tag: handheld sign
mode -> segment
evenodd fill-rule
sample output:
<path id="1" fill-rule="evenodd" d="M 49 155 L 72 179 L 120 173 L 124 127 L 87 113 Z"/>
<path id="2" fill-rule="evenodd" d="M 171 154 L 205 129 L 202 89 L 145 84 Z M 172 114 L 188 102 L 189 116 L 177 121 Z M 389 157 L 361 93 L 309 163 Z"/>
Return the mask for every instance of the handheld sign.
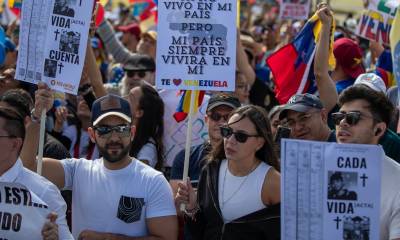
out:
<path id="1" fill-rule="evenodd" d="M 16 79 L 36 84 L 42 81 L 47 83 L 49 87 L 55 90 L 66 93 L 77 94 L 85 57 L 86 50 L 93 5 L 93 0 L 80 0 L 74 1 L 52 0 L 24 0 L 22 7 L 21 30 L 19 42 L 20 42 L 20 48 L 17 63 L 17 68 Z"/>
<path id="2" fill-rule="evenodd" d="M 380 223 L 381 167 L 384 154 L 382 148 L 376 145 L 339 144 L 284 139 L 281 146 L 282 210 L 282 220 L 281 235 L 283 240 L 302 239 L 312 240 L 363 239 L 379 239 Z"/>
<path id="3" fill-rule="evenodd" d="M 356 34 L 362 37 L 378 42 L 382 44 L 389 45 L 389 36 L 392 26 L 393 19 L 395 15 L 397 7 L 399 6 L 399 0 L 370 0 L 368 7 L 360 18 L 359 23 L 356 30 Z"/>
<path id="4" fill-rule="evenodd" d="M 311 1 L 309 0 L 304 0 L 300 1 L 296 0 L 284 0 L 280 1 L 280 6 L 279 19 L 287 19 L 300 20 L 304 20 L 308 19 L 309 15 Z"/>
<path id="5" fill-rule="evenodd" d="M 158 5 L 158 26 L 156 85 L 158 89 L 203 90 L 228 91 L 234 91 L 235 86 L 236 52 L 236 24 L 237 4 L 235 0 L 207 1 L 196 0 L 190 1 L 181 1 L 161 0 Z"/>
<path id="6" fill-rule="evenodd" d="M 46 203 L 45 203 L 37 196 L 23 185 L 16 183 L 12 183 L 0 182 L 0 239 L 42 239 L 41 231 L 46 221 L 46 217 L 50 212 Z"/>

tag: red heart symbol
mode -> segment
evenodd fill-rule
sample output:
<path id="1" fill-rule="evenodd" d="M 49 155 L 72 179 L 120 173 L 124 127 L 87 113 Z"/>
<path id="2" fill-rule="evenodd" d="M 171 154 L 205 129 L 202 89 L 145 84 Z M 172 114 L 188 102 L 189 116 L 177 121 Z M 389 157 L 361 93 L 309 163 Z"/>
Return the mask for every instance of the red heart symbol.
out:
<path id="1" fill-rule="evenodd" d="M 182 80 L 180 79 L 173 79 L 173 83 L 177 86 L 179 86 L 181 84 Z"/>

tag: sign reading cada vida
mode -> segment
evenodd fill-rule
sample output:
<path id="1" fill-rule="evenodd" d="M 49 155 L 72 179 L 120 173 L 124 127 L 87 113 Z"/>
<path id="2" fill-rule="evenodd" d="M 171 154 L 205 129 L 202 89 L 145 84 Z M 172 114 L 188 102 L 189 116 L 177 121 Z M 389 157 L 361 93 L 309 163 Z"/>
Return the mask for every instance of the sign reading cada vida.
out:
<path id="1" fill-rule="evenodd" d="M 156 68 L 156 85 L 158 89 L 214 90 L 217 91 L 234 91 L 235 87 L 236 52 L 236 30 L 237 0 L 194 0 L 190 1 L 174 0 L 160 0 L 158 3 L 158 32 Z"/>
<path id="2" fill-rule="evenodd" d="M 46 82 L 50 88 L 57 91 L 74 94 L 77 94 L 85 58 L 89 30 L 94 0 L 24 0 L 22 6 L 21 22 L 19 43 L 20 47 L 17 63 L 17 68 L 16 79 L 36 84 L 39 82 Z"/>
<path id="3" fill-rule="evenodd" d="M 379 220 L 380 206 L 381 170 L 382 160 L 384 156 L 383 150 L 378 146 L 370 145 L 344 144 L 291 140 L 285 139 L 282 143 L 281 153 L 282 203 L 282 226 L 281 231 L 283 240 L 301 239 L 314 240 L 361 239 L 379 239 L 380 224 Z"/>
<path id="4" fill-rule="evenodd" d="M 12 183 L 0 182 L 0 239 L 5 239 L 9 240 L 16 239 L 42 239 L 41 231 L 46 221 L 46 217 L 50 212 L 47 205 L 38 197 L 23 185 L 16 183 Z"/>

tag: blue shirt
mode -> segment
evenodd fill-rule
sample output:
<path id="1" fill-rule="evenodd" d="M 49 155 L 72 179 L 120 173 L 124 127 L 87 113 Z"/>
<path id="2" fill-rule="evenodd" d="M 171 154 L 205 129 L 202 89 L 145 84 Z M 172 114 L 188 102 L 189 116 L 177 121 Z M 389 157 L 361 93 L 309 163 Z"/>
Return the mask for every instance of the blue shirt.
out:
<path id="1" fill-rule="evenodd" d="M 345 79 L 347 80 L 342 80 L 338 82 L 336 82 L 336 88 L 339 95 L 343 90 L 344 90 L 349 87 L 353 85 L 355 81 L 354 79 Z"/>

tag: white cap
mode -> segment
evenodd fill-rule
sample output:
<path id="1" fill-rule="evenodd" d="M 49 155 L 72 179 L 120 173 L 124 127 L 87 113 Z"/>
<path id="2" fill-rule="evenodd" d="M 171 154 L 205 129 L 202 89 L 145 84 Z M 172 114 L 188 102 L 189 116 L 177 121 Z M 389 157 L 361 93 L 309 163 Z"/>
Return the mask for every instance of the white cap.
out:
<path id="1" fill-rule="evenodd" d="M 367 86 L 376 91 L 386 94 L 386 86 L 384 82 L 381 77 L 373 73 L 366 73 L 358 76 L 354 83 L 354 85 L 359 84 L 363 84 Z"/>

